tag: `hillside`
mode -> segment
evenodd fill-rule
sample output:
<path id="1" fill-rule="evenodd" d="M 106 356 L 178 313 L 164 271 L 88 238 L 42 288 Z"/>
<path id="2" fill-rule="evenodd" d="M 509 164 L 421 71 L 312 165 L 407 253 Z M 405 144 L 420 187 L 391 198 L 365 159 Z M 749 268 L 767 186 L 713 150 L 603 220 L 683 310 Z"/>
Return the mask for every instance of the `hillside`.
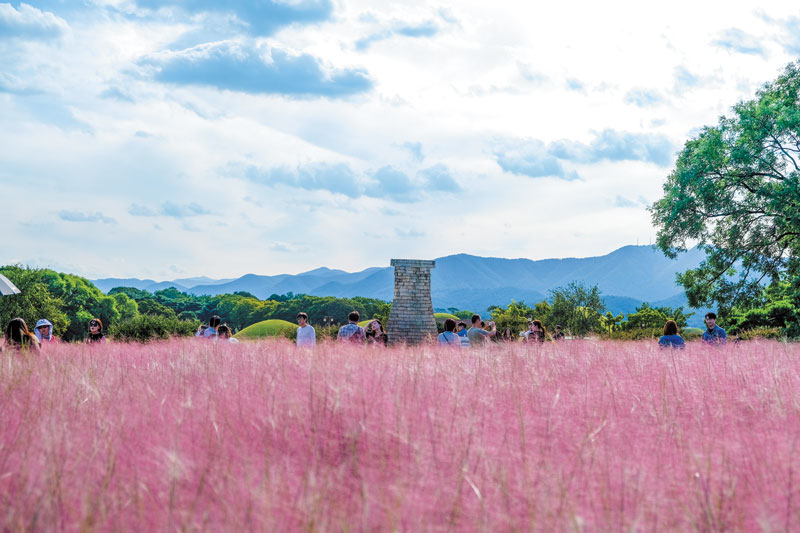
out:
<path id="1" fill-rule="evenodd" d="M 494 304 L 504 305 L 513 299 L 531 304 L 546 298 L 550 290 L 574 281 L 598 286 L 604 296 L 609 310 L 615 313 L 632 311 L 644 301 L 657 305 L 686 306 L 682 288 L 675 283 L 675 273 L 697 266 L 705 255 L 695 248 L 671 261 L 651 246 L 625 246 L 606 255 L 594 257 L 538 260 L 491 258 L 460 254 L 438 258 L 432 274 L 432 297 L 434 308 L 445 309 L 452 307 L 481 311 Z M 182 291 L 198 295 L 213 295 L 247 291 L 262 299 L 274 294 L 288 293 L 343 297 L 363 296 L 390 301 L 393 297 L 393 269 L 387 266 L 370 268 L 353 273 L 322 267 L 295 275 L 285 274 L 271 276 L 250 274 L 231 280 L 215 280 L 208 278 L 193 278 L 160 282 L 149 280 L 109 278 L 93 282 L 105 292 L 116 286 L 129 286 L 152 291 L 173 286 Z M 690 321 L 697 324 L 697 315 Z"/>

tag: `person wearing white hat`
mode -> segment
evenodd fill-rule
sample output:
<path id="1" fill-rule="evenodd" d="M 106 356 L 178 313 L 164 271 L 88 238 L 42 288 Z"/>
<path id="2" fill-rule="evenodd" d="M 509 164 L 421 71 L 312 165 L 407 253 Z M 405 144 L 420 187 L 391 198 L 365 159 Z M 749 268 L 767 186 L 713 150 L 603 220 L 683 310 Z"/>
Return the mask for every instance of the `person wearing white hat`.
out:
<path id="1" fill-rule="evenodd" d="M 45 318 L 38 320 L 34 329 L 34 333 L 42 345 L 43 344 L 53 342 L 58 342 L 59 339 L 53 335 L 53 324 Z"/>

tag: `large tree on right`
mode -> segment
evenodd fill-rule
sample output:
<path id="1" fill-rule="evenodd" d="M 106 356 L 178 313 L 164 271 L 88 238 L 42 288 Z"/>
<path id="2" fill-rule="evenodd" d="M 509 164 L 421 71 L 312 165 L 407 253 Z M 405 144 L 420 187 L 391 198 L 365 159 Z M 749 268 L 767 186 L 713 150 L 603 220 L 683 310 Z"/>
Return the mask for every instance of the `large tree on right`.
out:
<path id="1" fill-rule="evenodd" d="M 697 243 L 707 256 L 699 267 L 678 275 L 678 282 L 685 287 L 688 300 L 692 307 L 717 304 L 722 309 L 757 304 L 761 300 L 765 283 L 790 283 L 796 296 L 800 296 L 800 61 L 789 65 L 776 80 L 763 86 L 753 99 L 734 106 L 730 117 L 722 117 L 716 126 L 704 127 L 696 137 L 686 142 L 664 186 L 664 196 L 650 207 L 652 218 L 658 231 L 657 245 L 669 258 Z"/>

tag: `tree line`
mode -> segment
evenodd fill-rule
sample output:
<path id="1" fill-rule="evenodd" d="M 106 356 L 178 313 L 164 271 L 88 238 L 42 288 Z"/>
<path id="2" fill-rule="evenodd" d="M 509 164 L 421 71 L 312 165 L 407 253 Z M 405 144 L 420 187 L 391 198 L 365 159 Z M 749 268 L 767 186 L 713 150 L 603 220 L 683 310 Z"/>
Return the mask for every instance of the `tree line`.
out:
<path id="1" fill-rule="evenodd" d="M 513 301 L 505 307 L 495 305 L 490 307 L 491 316 L 501 333 L 508 327 L 516 334 L 528 328 L 528 320 L 540 320 L 550 332 L 559 324 L 569 335 L 582 337 L 592 333 L 608 337 L 632 339 L 655 336 L 660 334 L 667 320 L 675 320 L 679 327 L 686 327 L 688 319 L 695 313 L 685 311 L 682 307 L 652 307 L 648 303 L 644 303 L 626 316 L 622 314 L 615 315 L 606 309 L 602 294 L 596 285 L 590 287 L 578 282 L 573 282 L 565 286 L 550 290 L 550 298 L 537 303 L 531 307 L 522 302 Z"/>
<path id="2" fill-rule="evenodd" d="M 54 334 L 69 342 L 85 339 L 87 323 L 93 318 L 100 318 L 112 336 L 122 340 L 146 340 L 193 334 L 198 325 L 217 315 L 236 332 L 263 320 L 278 319 L 294 322 L 298 312 L 306 312 L 312 325 L 334 328 L 345 322 L 349 311 L 357 310 L 363 318 L 377 318 L 387 325 L 391 307 L 391 302 L 365 297 L 342 298 L 296 294 L 272 295 L 264 301 L 247 292 L 210 296 L 185 293 L 173 288 L 151 292 L 129 287 L 117 287 L 105 294 L 88 280 L 76 275 L 15 265 L 0 267 L 0 271 L 21 289 L 21 294 L 0 299 L 0 323 L 4 324 L 19 315 L 31 326 L 40 318 L 46 318 L 54 324 Z M 674 319 L 680 327 L 685 327 L 691 314 L 682 308 L 654 307 L 644 302 L 634 313 L 615 315 L 607 310 L 598 287 L 575 282 L 550 291 L 549 298 L 530 306 L 521 301 L 489 307 L 490 315 L 502 332 L 508 327 L 515 333 L 525 330 L 530 319 L 540 319 L 550 331 L 559 324 L 572 336 L 597 334 L 613 338 L 634 339 L 658 335 L 667 319 Z M 733 306 L 726 315 L 720 315 L 720 324 L 734 334 L 748 330 L 763 331 L 772 336 L 791 335 L 800 316 L 792 285 L 785 282 L 765 287 L 756 307 Z M 468 322 L 473 311 L 450 308 L 451 313 Z"/>
<path id="3" fill-rule="evenodd" d="M 21 317 L 32 327 L 38 319 L 45 318 L 53 323 L 55 335 L 67 341 L 82 340 L 86 335 L 88 322 L 93 318 L 100 318 L 107 331 L 120 338 L 142 340 L 192 334 L 199 324 L 207 322 L 211 316 L 217 315 L 236 332 L 252 324 L 269 319 L 279 319 L 294 322 L 298 312 L 305 311 L 312 323 L 333 326 L 344 323 L 349 312 L 355 309 L 364 317 L 377 318 L 387 321 L 391 304 L 381 300 L 361 297 L 343 298 L 288 294 L 271 296 L 264 301 L 247 292 L 210 296 L 199 296 L 185 293 L 173 288 L 151 292 L 129 287 L 117 287 L 105 294 L 88 280 L 77 275 L 61 273 L 48 269 L 39 269 L 14 265 L 0 267 L 0 272 L 7 277 L 21 290 L 21 294 L 0 298 L 0 323 L 7 324 L 12 318 Z"/>

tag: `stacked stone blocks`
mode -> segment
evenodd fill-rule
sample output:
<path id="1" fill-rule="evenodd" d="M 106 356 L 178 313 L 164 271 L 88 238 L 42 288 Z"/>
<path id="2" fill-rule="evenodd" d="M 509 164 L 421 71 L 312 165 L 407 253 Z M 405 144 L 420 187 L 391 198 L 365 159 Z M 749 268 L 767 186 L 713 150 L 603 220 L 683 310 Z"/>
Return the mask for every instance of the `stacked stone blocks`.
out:
<path id="1" fill-rule="evenodd" d="M 391 264 L 395 269 L 395 278 L 394 299 L 387 327 L 387 331 L 390 343 L 399 343 L 417 344 L 436 337 L 438 333 L 434 316 L 431 298 L 431 269 L 435 267 L 435 261 L 425 260 L 391 259 Z"/>

